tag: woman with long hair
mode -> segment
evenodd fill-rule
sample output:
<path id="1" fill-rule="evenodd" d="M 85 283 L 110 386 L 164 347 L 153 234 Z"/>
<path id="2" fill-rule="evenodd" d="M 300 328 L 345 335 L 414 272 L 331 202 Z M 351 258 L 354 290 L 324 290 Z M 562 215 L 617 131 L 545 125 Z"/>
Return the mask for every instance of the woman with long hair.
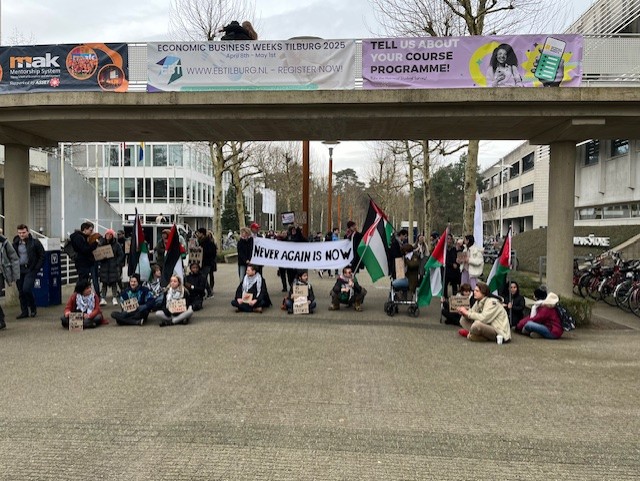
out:
<path id="1" fill-rule="evenodd" d="M 493 50 L 490 61 L 490 65 L 486 72 L 487 85 L 493 87 L 508 87 L 523 86 L 522 76 L 518 69 L 518 60 L 516 55 L 511 46 L 507 44 L 501 44 Z"/>

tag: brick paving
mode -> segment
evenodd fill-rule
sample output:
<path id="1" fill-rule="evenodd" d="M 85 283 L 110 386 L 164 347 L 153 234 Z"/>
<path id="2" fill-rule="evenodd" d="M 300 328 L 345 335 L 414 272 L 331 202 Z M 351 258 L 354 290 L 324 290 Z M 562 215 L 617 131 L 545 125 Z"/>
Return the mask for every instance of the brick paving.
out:
<path id="1" fill-rule="evenodd" d="M 159 328 L 155 319 L 141 327 L 119 327 L 114 322 L 98 329 L 73 334 L 61 329 L 58 319 L 63 306 L 40 309 L 38 318 L 15 321 L 16 308 L 6 309 L 8 329 L 0 332 L 1 371 L 0 448 L 0 480 L 496 480 L 640 480 L 640 321 L 629 317 L 617 324 L 618 310 L 598 307 L 598 316 L 609 320 L 606 329 L 580 329 L 555 342 L 517 337 L 508 345 L 468 343 L 451 327 L 440 324 L 436 306 L 423 310 L 418 318 L 409 317 L 404 306 L 394 318 L 382 312 L 388 288 L 381 282 L 373 286 L 363 274 L 360 279 L 370 292 L 363 312 L 327 310 L 332 279 L 311 277 L 319 302 L 317 314 L 293 317 L 275 306 L 261 314 L 236 314 L 229 304 L 238 281 L 234 266 L 221 265 L 213 298 L 188 326 Z M 266 268 L 266 276 L 274 302 L 281 297 L 275 269 Z"/>

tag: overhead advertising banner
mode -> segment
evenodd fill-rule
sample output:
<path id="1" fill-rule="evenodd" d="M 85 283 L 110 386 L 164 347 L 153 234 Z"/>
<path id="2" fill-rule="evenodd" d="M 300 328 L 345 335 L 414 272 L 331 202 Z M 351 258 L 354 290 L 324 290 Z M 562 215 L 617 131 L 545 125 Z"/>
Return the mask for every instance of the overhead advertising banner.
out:
<path id="1" fill-rule="evenodd" d="M 174 43 L 148 43 L 148 92 L 175 91 L 232 90 L 342 90 L 355 88 L 355 40 L 300 39 L 283 41 L 225 41 Z"/>
<path id="2" fill-rule="evenodd" d="M 258 265 L 288 268 L 309 269 L 334 269 L 341 268 L 351 263 L 353 256 L 352 240 L 344 240 L 321 242 L 288 242 L 256 237 L 254 241 L 251 263 Z"/>
<path id="3" fill-rule="evenodd" d="M 435 88 L 533 87 L 544 87 L 551 86 L 576 87 L 581 84 L 583 41 L 580 35 L 520 35 L 516 36 L 480 36 L 372 39 L 362 40 L 363 89 Z"/>
<path id="4" fill-rule="evenodd" d="M 36 91 L 101 91 L 126 92 L 128 88 L 128 48 L 126 44 L 89 43 L 78 45 L 48 45 L 0 47 L 0 93 L 10 93 Z"/>

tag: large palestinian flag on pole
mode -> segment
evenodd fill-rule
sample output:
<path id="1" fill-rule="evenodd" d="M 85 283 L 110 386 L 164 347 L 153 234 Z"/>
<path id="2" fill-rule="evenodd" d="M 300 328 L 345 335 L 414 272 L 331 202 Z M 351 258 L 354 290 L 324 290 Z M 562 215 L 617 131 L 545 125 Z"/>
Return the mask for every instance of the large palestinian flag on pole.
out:
<path id="1" fill-rule="evenodd" d="M 511 242 L 512 238 L 511 233 L 511 227 L 509 229 L 499 255 L 496 259 L 488 276 L 487 282 L 490 292 L 497 294 L 499 293 L 500 289 L 504 284 L 507 276 L 510 270 L 511 262 Z"/>
<path id="2" fill-rule="evenodd" d="M 443 293 L 443 277 L 442 268 L 445 264 L 446 248 L 446 240 L 450 229 L 447 227 L 435 247 L 425 265 L 425 274 L 418 289 L 418 306 L 422 307 L 430 304 L 432 297 L 437 296 L 441 297 Z"/>
<path id="3" fill-rule="evenodd" d="M 357 249 L 358 253 L 372 280 L 374 282 L 383 277 L 389 277 L 389 272 L 388 257 L 393 229 L 387 218 L 386 214 L 380 209 L 374 201 L 370 199 L 368 212 L 363 227 L 363 237 Z"/>
<path id="4" fill-rule="evenodd" d="M 145 240 L 144 233 L 136 207 L 133 228 L 130 244 L 128 269 L 127 273 L 130 276 L 138 271 L 138 265 L 141 247 Z"/>
<path id="5" fill-rule="evenodd" d="M 165 255 L 165 260 L 162 273 L 162 279 L 167 285 L 172 275 L 177 275 L 183 282 L 184 278 L 184 269 L 182 261 L 182 254 L 183 250 L 181 247 L 179 235 L 176 225 L 174 223 L 168 236 L 167 245 Z"/>

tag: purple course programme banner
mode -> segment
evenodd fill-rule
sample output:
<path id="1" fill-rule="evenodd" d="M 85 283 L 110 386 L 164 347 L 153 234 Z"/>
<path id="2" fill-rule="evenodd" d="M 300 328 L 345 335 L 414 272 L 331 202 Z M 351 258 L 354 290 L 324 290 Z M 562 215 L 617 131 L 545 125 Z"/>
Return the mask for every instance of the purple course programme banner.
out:
<path id="1" fill-rule="evenodd" d="M 362 60 L 363 88 L 368 89 L 514 87 L 540 87 L 551 86 L 574 87 L 581 86 L 583 39 L 578 35 L 517 35 L 511 36 L 481 36 L 369 39 L 362 41 Z"/>

